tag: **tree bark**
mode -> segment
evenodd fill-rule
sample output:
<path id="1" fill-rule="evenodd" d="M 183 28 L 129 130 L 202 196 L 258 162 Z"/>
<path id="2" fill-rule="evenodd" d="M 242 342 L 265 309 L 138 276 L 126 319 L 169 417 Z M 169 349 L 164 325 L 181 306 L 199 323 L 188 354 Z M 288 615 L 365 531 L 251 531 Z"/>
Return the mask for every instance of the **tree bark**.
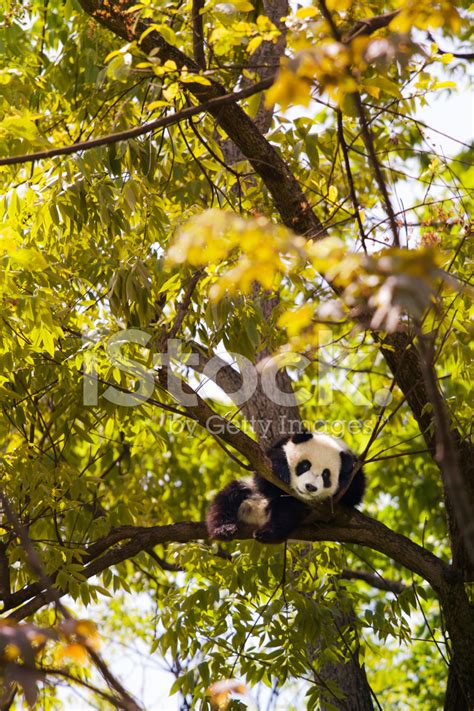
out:
<path id="1" fill-rule="evenodd" d="M 346 663 L 328 663 L 321 669 L 320 678 L 323 683 L 331 682 L 344 692 L 346 698 L 338 700 L 331 695 L 327 695 L 327 699 L 321 699 L 321 710 L 337 708 L 341 711 L 367 711 L 373 709 L 372 694 L 364 665 L 359 663 L 359 646 L 356 642 L 354 651 L 349 650 L 350 658 Z M 355 628 L 355 614 L 352 612 L 336 615 L 334 624 L 340 636 L 342 648 L 349 644 L 346 638 L 348 634 L 352 634 Z"/>
<path id="2" fill-rule="evenodd" d="M 342 711 L 373 711 L 372 694 L 364 668 L 360 665 L 358 653 L 358 644 L 355 650 L 345 662 L 333 663 L 324 665 L 320 674 L 320 679 L 323 683 L 321 691 L 321 711 L 330 708 L 336 708 Z M 288 406 L 278 405 L 263 391 L 260 381 L 256 391 L 245 407 L 245 414 L 249 421 L 256 423 L 256 434 L 263 446 L 289 432 L 288 425 L 294 431 L 294 425 L 298 423 L 299 419 L 296 403 Z M 354 624 L 355 613 L 347 613 L 342 610 L 335 614 L 338 621 L 335 632 L 339 632 L 339 628 L 348 628 L 353 634 L 357 634 Z M 291 382 L 286 372 L 282 369 L 278 374 L 278 379 L 276 385 L 287 393 L 291 393 Z M 334 683 L 344 695 L 341 700 L 325 692 L 325 684 L 329 681 Z M 317 640 L 314 645 L 317 649 Z"/>
<path id="3" fill-rule="evenodd" d="M 472 711 L 474 707 L 474 612 L 467 595 L 464 582 L 456 581 L 443 587 L 439 594 L 440 603 L 449 635 L 452 656 L 450 663 L 444 709 L 448 711 Z"/>
<path id="4" fill-rule="evenodd" d="M 474 497 L 474 446 L 452 427 L 445 403 L 437 385 L 434 369 L 433 353 L 426 341 L 427 337 L 419 334 L 421 353 L 407 333 L 396 333 L 384 340 L 395 349 L 381 349 L 398 385 L 404 394 L 434 460 L 440 466 L 448 532 L 452 556 L 452 564 L 461 582 L 455 584 L 439 595 L 452 647 L 445 702 L 445 711 L 471 711 L 474 707 L 474 613 L 474 608 L 467 595 L 462 581 L 472 580 L 474 572 L 474 539 L 473 535 Z M 431 408 L 426 407 L 427 403 L 431 404 Z"/>

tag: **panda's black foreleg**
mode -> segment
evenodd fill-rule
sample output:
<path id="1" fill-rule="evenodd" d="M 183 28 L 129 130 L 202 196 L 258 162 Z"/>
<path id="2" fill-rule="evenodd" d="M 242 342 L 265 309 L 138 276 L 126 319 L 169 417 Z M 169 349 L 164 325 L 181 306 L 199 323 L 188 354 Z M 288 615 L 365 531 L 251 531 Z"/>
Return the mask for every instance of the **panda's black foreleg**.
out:
<path id="1" fill-rule="evenodd" d="M 243 481 L 235 480 L 230 483 L 217 494 L 209 509 L 206 522 L 209 535 L 211 539 L 226 540 L 230 540 L 236 535 L 238 528 L 238 513 L 240 505 L 252 495 L 252 489 Z"/>
<path id="2" fill-rule="evenodd" d="M 354 476 L 348 489 L 340 499 L 341 504 L 348 507 L 353 507 L 358 505 L 362 501 L 365 490 L 366 483 L 365 480 L 365 476 L 362 468 L 360 468 Z"/>
<path id="3" fill-rule="evenodd" d="M 310 512 L 310 508 L 300 500 L 286 495 L 276 497 L 270 501 L 268 506 L 269 516 L 267 523 L 256 531 L 254 535 L 257 540 L 263 543 L 281 543 L 287 540 L 292 532 L 301 524 L 304 519 Z"/>

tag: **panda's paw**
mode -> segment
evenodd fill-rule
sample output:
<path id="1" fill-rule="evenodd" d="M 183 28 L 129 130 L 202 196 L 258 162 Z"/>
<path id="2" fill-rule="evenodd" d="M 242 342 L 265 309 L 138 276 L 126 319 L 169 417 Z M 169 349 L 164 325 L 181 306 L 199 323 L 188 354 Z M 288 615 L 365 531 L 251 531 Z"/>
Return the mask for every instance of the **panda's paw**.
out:
<path id="1" fill-rule="evenodd" d="M 228 523 L 219 526 L 213 529 L 212 534 L 212 538 L 224 541 L 228 541 L 233 539 L 237 533 L 237 525 L 234 523 Z"/>
<path id="2" fill-rule="evenodd" d="M 254 534 L 254 538 L 258 541 L 262 543 L 277 544 L 282 543 L 286 540 L 286 536 L 282 536 L 282 532 L 271 528 L 262 527 L 264 528 L 257 529 Z"/>

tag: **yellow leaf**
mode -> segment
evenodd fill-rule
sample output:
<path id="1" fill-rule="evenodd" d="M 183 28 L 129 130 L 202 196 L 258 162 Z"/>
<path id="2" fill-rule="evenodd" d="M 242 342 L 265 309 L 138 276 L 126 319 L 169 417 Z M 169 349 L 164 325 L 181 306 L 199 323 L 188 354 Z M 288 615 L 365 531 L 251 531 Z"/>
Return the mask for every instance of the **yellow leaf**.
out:
<path id="1" fill-rule="evenodd" d="M 338 192 L 337 188 L 333 185 L 332 184 L 329 188 L 328 194 L 328 198 L 331 202 L 335 203 L 337 200 L 338 196 Z"/>
<path id="2" fill-rule="evenodd" d="M 105 58 L 104 62 L 107 63 L 113 58 L 116 56 L 119 56 L 122 52 L 121 48 L 120 50 L 115 50 L 109 53 Z"/>
<path id="3" fill-rule="evenodd" d="M 409 14 L 405 12 L 402 12 L 392 20 L 389 25 L 390 30 L 401 34 L 405 34 L 409 32 L 413 23 Z"/>
<path id="4" fill-rule="evenodd" d="M 248 44 L 247 47 L 247 51 L 249 54 L 253 54 L 263 41 L 263 37 L 259 36 L 255 36 L 257 37 L 252 38 Z"/>
<path id="5" fill-rule="evenodd" d="M 268 108 L 275 104 L 279 104 L 283 110 L 294 104 L 301 104 L 305 106 L 309 105 L 311 98 L 311 82 L 308 78 L 299 76 L 287 68 L 282 68 L 279 73 L 275 82 L 266 93 L 265 103 Z"/>
<path id="6" fill-rule="evenodd" d="M 401 94 L 399 86 L 396 83 L 381 75 L 371 79 L 371 88 L 375 87 L 383 91 L 388 94 L 396 97 L 401 98 Z M 367 84 L 365 86 L 366 92 L 368 90 Z"/>
<path id="7" fill-rule="evenodd" d="M 328 9 L 332 11 L 336 11 L 345 12 L 350 8 L 352 4 L 352 0 L 327 0 L 326 4 Z"/>
<path id="8" fill-rule="evenodd" d="M 83 638 L 87 643 L 90 646 L 95 650 L 100 646 L 100 638 L 96 624 L 93 621 L 85 619 L 79 619 L 76 623 L 75 630 L 76 634 Z"/>
<path id="9" fill-rule="evenodd" d="M 169 105 L 167 101 L 160 100 L 156 100 L 148 104 L 147 108 L 150 112 L 158 108 L 162 108 Z"/>
<path id="10" fill-rule="evenodd" d="M 10 643 L 12 644 L 8 644 L 4 647 L 2 655 L 6 661 L 14 661 L 19 658 L 20 654 L 20 650 L 16 644 Z"/>
<path id="11" fill-rule="evenodd" d="M 41 271 L 48 267 L 48 262 L 40 251 L 32 248 L 22 248 L 20 245 L 22 239 L 20 234 L 8 227 L 4 227 L 0 236 L 0 251 L 6 252 L 12 264 L 23 267 L 27 271 Z"/>
<path id="12" fill-rule="evenodd" d="M 281 328 L 285 328 L 289 337 L 291 337 L 297 334 L 311 322 L 313 315 L 313 307 L 310 303 L 305 304 L 295 311 L 287 311 L 278 319 L 278 324 Z"/>
<path id="13" fill-rule="evenodd" d="M 71 643 L 58 650 L 58 661 L 66 657 L 76 662 L 81 663 L 87 661 L 87 652 L 86 648 L 82 645 L 78 643 Z"/>
<path id="14" fill-rule="evenodd" d="M 246 0 L 233 0 L 232 4 L 236 9 L 238 11 L 244 12 L 249 11 L 253 11 L 254 7 L 252 3 L 251 3 Z"/>
<path id="15" fill-rule="evenodd" d="M 43 255 L 39 251 L 32 249 L 20 249 L 11 254 L 10 257 L 11 261 L 16 264 L 23 267 L 27 271 L 42 271 L 49 265 Z"/>
<path id="16" fill-rule="evenodd" d="M 364 83 L 361 87 L 366 93 L 375 98 L 378 99 L 380 95 L 380 89 L 377 87 L 365 84 Z"/>
<path id="17" fill-rule="evenodd" d="M 433 85 L 433 89 L 453 88 L 457 88 L 457 86 L 456 82 L 450 81 L 440 81 L 442 82 L 437 82 Z"/>
<path id="18" fill-rule="evenodd" d="M 316 16 L 320 13 L 319 12 L 316 7 L 304 7 L 306 8 L 301 8 L 297 10 L 296 15 L 297 18 L 302 19 L 307 19 L 307 18 Z"/>
<path id="19" fill-rule="evenodd" d="M 167 60 L 163 65 L 164 68 L 171 72 L 177 70 L 177 66 L 175 61 L 173 60 Z"/>
<path id="20" fill-rule="evenodd" d="M 172 101 L 177 95 L 179 92 L 180 88 L 178 82 L 174 82 L 168 86 L 164 89 L 163 90 L 163 94 L 168 101 Z"/>
<path id="21" fill-rule="evenodd" d="M 203 76 L 199 74 L 188 74 L 185 76 L 181 76 L 180 80 L 185 83 L 195 83 L 207 86 L 211 84 L 210 80 Z"/>

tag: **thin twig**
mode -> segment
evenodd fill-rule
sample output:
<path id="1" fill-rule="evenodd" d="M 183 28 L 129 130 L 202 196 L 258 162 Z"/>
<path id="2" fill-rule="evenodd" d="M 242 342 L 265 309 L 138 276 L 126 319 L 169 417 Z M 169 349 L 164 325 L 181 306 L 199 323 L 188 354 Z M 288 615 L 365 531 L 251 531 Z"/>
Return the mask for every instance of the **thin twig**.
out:
<path id="1" fill-rule="evenodd" d="M 404 591 L 407 587 L 402 581 L 390 580 L 380 575 L 368 572 L 367 571 L 343 569 L 341 573 L 337 577 L 347 580 L 358 580 L 366 583 L 373 587 L 381 590 L 398 594 Z"/>
<path id="2" fill-rule="evenodd" d="M 358 115 L 361 128 L 361 132 L 375 175 L 380 191 L 382 195 L 389 221 L 393 237 L 394 245 L 400 246 L 398 230 L 394 212 L 388 192 L 385 180 L 377 157 L 369 124 L 361 98 L 360 94 L 358 91 L 351 93 Z M 328 23 L 334 37 L 337 41 L 341 41 L 341 35 L 332 15 L 328 9 L 325 0 L 320 0 L 319 2 L 322 14 Z M 351 70 L 347 70 L 349 76 L 352 78 Z"/>
<path id="3" fill-rule="evenodd" d="M 138 137 L 157 130 L 176 124 L 197 114 L 237 102 L 238 100 L 252 96 L 270 87 L 273 82 L 273 78 L 267 78 L 243 90 L 215 97 L 196 106 L 187 108 L 172 114 L 133 128 L 99 137 L 88 141 L 84 141 L 65 146 L 23 155 L 0 158 L 0 166 L 21 164 L 51 158 L 56 156 L 72 154 L 98 147 L 108 145 Z"/>
<path id="4" fill-rule="evenodd" d="M 0 489 L 0 500 L 5 516 L 19 539 L 26 556 L 30 569 L 35 574 L 44 590 L 41 596 L 47 602 L 54 602 L 57 609 L 65 620 L 73 620 L 74 618 L 60 600 L 64 592 L 53 587 L 52 581 L 46 571 L 39 555 L 33 545 L 26 530 L 11 507 L 7 497 L 4 492 Z M 139 707 L 119 681 L 110 671 L 107 665 L 93 649 L 86 639 L 81 639 L 81 643 L 87 651 L 89 656 L 107 683 L 119 696 L 116 705 L 127 711 L 141 711 Z"/>
<path id="5" fill-rule="evenodd" d="M 360 204 L 356 192 L 351 168 L 347 145 L 345 141 L 342 114 L 342 113 L 339 109 L 337 112 L 337 126 L 339 141 L 342 150 L 351 199 L 354 209 L 355 215 L 359 229 L 359 232 L 363 249 L 367 254 L 366 240 L 366 236 L 360 213 Z"/>

